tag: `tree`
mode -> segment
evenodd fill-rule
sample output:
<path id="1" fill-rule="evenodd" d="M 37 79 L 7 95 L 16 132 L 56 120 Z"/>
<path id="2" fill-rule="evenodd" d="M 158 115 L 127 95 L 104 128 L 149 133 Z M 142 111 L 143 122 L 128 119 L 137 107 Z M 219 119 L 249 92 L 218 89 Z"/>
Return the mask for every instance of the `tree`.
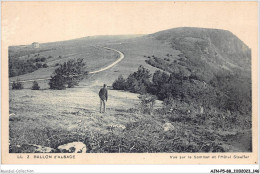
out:
<path id="1" fill-rule="evenodd" d="M 37 82 L 38 81 L 34 81 L 33 83 L 32 90 L 39 90 L 40 88 L 40 87 Z"/>
<path id="2" fill-rule="evenodd" d="M 83 81 L 84 76 L 88 74 L 88 73 L 84 71 L 85 64 L 83 61 L 83 59 L 79 59 L 75 60 L 70 60 L 62 64 L 56 69 L 51 77 L 49 84 L 50 85 L 50 89 L 57 89 L 59 90 L 67 88 L 65 87 L 71 88 L 78 85 L 78 84 L 82 79 Z"/>
<path id="3" fill-rule="evenodd" d="M 49 66 L 46 64 L 47 63 L 43 64 L 43 66 L 41 67 L 46 68 Z"/>
<path id="4" fill-rule="evenodd" d="M 45 62 L 47 60 L 45 59 L 47 58 L 44 57 L 40 58 L 41 63 L 42 62 Z"/>
<path id="5" fill-rule="evenodd" d="M 147 113 L 151 115 L 153 114 L 154 105 L 157 98 L 156 96 L 148 94 L 142 94 L 144 95 L 140 95 L 137 97 L 141 100 L 140 107 L 140 111 L 143 113 Z"/>
<path id="6" fill-rule="evenodd" d="M 16 82 L 13 82 L 12 85 L 12 89 L 17 90 L 23 89 L 23 85 L 17 78 Z"/>
<path id="7" fill-rule="evenodd" d="M 122 77 L 124 76 L 120 75 L 117 80 L 113 82 L 112 87 L 113 85 L 113 89 L 120 90 L 124 90 L 126 87 L 126 80 Z"/>
<path id="8" fill-rule="evenodd" d="M 146 93 L 148 89 L 151 84 L 150 79 L 151 75 L 149 70 L 140 65 L 137 71 L 129 75 L 129 77 L 127 79 L 126 85 L 126 89 L 132 92 L 134 92 L 142 94 Z"/>
<path id="9" fill-rule="evenodd" d="M 50 87 L 50 89 L 54 89 L 61 90 L 66 88 L 65 84 L 66 84 L 64 76 L 60 75 L 62 74 L 57 74 L 53 76 L 52 76 L 49 83 Z"/>
<path id="10" fill-rule="evenodd" d="M 159 70 L 157 70 L 153 75 L 152 81 L 153 83 L 153 94 L 158 95 L 162 89 L 163 90 L 165 89 L 161 87 L 166 86 L 166 83 L 167 85 L 170 77 L 167 73 L 163 72 L 162 72 Z M 157 97 L 161 98 L 163 97 L 159 96 Z"/>
<path id="11" fill-rule="evenodd" d="M 42 68 L 44 66 L 40 63 L 36 63 L 37 68 Z"/>

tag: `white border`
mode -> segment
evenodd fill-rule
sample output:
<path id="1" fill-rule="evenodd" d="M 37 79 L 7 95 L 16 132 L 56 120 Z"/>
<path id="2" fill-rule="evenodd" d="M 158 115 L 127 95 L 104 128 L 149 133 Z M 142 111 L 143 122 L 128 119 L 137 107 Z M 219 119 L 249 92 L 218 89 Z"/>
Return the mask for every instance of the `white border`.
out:
<path id="1" fill-rule="evenodd" d="M 258 165 L 4 165 L 0 164 L 1 174 L 5 171 L 8 173 L 65 173 L 102 173 L 209 173 L 213 169 L 222 169 L 226 170 L 231 169 L 232 172 L 235 169 L 249 169 L 252 171 L 258 169 L 260 165 L 258 161 Z M 260 56 L 259 57 L 260 46 L 259 48 L 260 39 L 259 30 L 258 32 L 258 60 Z M 260 10 L 260 5 L 259 0 L 247 0 L 250 1 L 258 1 L 258 19 L 260 19 L 259 8 Z M 259 89 L 259 81 L 260 71 L 258 71 L 258 91 Z M 260 125 L 259 112 L 258 113 L 258 125 Z M 246 1 L 244 0 L 227 0 L 230 1 Z M 258 159 L 259 161 L 260 151 L 258 150 Z M 0 81 L 0 88 L 2 91 L 1 79 Z M 258 101 L 260 101 L 260 96 L 258 93 Z M 260 144 L 260 138 L 258 137 L 258 144 Z M 155 0 L 142 0 L 145 1 L 157 1 Z M 260 67 L 260 61 L 258 61 L 258 67 Z M 206 0 L 209 1 L 220 1 L 218 0 Z M 1 72 L 1 64 L 2 60 L 1 58 L 0 67 Z M 258 102 L 258 109 L 260 105 L 260 102 Z M 0 158 L 1 162 L 2 153 L 1 152 Z M 112 1 L 110 0 L 100 0 L 103 1 Z M 124 1 L 133 1 L 131 0 L 121 0 Z M 259 29 L 259 20 L 258 22 L 258 31 Z M 258 135 L 259 137 L 259 128 L 258 126 Z M 185 1 L 183 0 L 174 0 L 177 1 Z M 1 49 L 1 41 L 0 43 L 0 51 Z M 22 0 L 14 0 L 17 1 L 24 1 Z M 72 1 L 70 0 L 62 0 L 65 1 Z M 189 0 L 192 1 L 199 1 L 197 0 Z M 35 1 L 33 0 L 26 0 L 29 1 Z M 1 13 L 1 7 L 0 9 L 0 15 Z M 1 134 L 1 128 L 0 130 L 0 136 Z M 11 0 L 4 0 L 9 1 Z M 1 17 L 0 22 L 1 24 Z M 0 104 L 1 106 L 1 99 Z M 0 116 L 1 118 L 1 111 Z M 0 148 L 1 150 L 1 143 Z M 45 0 L 43 1 L 49 1 Z M 90 1 L 96 1 L 92 0 Z M 1 92 L 0 95 L 1 98 Z"/>

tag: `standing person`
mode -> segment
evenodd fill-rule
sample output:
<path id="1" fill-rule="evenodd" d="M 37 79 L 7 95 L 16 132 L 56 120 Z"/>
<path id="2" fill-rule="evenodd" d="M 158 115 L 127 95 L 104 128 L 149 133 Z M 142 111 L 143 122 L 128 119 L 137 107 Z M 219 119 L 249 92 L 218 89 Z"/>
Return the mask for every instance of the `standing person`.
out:
<path id="1" fill-rule="evenodd" d="M 103 113 L 107 112 L 106 111 L 106 104 L 108 97 L 107 85 L 105 84 L 104 83 L 103 88 L 101 88 L 99 92 L 100 102 L 100 113 L 102 113 L 102 104 L 103 106 Z"/>

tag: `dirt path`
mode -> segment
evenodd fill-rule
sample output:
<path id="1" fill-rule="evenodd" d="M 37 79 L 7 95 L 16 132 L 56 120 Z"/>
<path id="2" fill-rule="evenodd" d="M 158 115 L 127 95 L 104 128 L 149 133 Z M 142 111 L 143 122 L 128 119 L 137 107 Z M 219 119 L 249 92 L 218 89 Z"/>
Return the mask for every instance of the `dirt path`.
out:
<path id="1" fill-rule="evenodd" d="M 118 63 L 124 58 L 124 54 L 121 52 L 117 50 L 111 48 L 105 47 L 99 47 L 101 48 L 108 49 L 106 50 L 111 50 L 117 52 L 120 56 L 116 61 L 109 65 L 105 67 L 95 71 L 89 72 L 89 74 L 93 74 L 104 71 L 112 67 Z"/>
<path id="2" fill-rule="evenodd" d="M 121 52 L 117 50 L 111 48 L 105 47 L 95 46 L 93 47 L 101 48 L 114 51 L 118 53 L 119 54 L 119 58 L 116 61 L 109 65 L 98 70 L 92 71 L 93 72 L 88 72 L 88 74 L 93 74 L 101 72 L 111 68 L 115 65 L 119 63 L 123 58 L 124 60 L 124 54 Z M 48 80 L 52 79 L 49 77 L 45 77 L 47 78 L 43 78 L 33 79 L 18 81 L 23 83 L 27 82 L 40 81 Z M 16 81 L 11 81 L 8 83 L 12 83 Z"/>

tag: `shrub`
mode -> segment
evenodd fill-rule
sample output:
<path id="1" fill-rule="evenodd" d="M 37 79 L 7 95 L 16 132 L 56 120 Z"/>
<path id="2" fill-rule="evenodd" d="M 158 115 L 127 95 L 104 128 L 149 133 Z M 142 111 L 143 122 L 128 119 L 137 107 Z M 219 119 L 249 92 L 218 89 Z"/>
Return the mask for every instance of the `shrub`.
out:
<path id="1" fill-rule="evenodd" d="M 42 65 L 43 68 L 47 68 L 48 66 L 46 63 Z"/>
<path id="2" fill-rule="evenodd" d="M 138 71 L 135 72 L 129 75 L 126 82 L 126 90 L 129 90 L 131 92 L 143 94 L 147 92 L 150 85 L 151 85 L 150 78 L 151 76 L 150 71 L 142 66 L 139 66 Z"/>
<path id="3" fill-rule="evenodd" d="M 126 87 L 126 80 L 122 77 L 124 76 L 120 75 L 117 80 L 113 82 L 112 87 L 113 85 L 113 89 L 120 90 L 124 90 Z"/>
<path id="4" fill-rule="evenodd" d="M 41 62 L 45 62 L 46 60 L 45 56 L 44 58 L 43 56 L 40 60 Z"/>
<path id="5" fill-rule="evenodd" d="M 26 61 L 28 62 L 35 63 L 36 60 L 32 58 L 31 58 Z"/>
<path id="6" fill-rule="evenodd" d="M 40 62 L 41 60 L 41 58 L 37 57 L 35 60 L 36 62 Z"/>
<path id="7" fill-rule="evenodd" d="M 85 64 L 83 61 L 83 59 L 78 59 L 76 60 L 69 60 L 69 61 L 64 63 L 61 65 L 56 69 L 51 77 L 49 84 L 50 85 L 50 89 L 57 89 L 59 90 L 67 88 L 65 87 L 71 88 L 78 85 L 79 81 L 81 81 L 84 77 L 84 75 L 87 75 L 87 72 L 84 72 L 84 68 Z"/>
<path id="8" fill-rule="evenodd" d="M 140 111 L 143 113 L 147 113 L 151 115 L 153 114 L 153 110 L 155 102 L 155 101 L 157 98 L 156 96 L 148 94 L 143 94 L 145 95 L 140 95 L 137 97 L 141 100 L 140 107 Z"/>
<path id="9" fill-rule="evenodd" d="M 61 74 L 57 74 L 53 76 L 52 76 L 49 83 L 50 87 L 50 89 L 62 90 L 66 88 L 65 85 L 66 84 L 64 76 L 60 75 Z"/>
<path id="10" fill-rule="evenodd" d="M 172 95 L 169 95 L 168 97 L 163 100 L 163 104 L 165 108 L 170 109 L 175 105 L 174 99 Z"/>
<path id="11" fill-rule="evenodd" d="M 32 90 L 39 90 L 40 88 L 40 86 L 39 86 L 37 81 L 34 81 L 33 83 Z"/>
<path id="12" fill-rule="evenodd" d="M 42 68 L 42 64 L 40 63 L 36 63 L 36 67 L 38 68 Z"/>
<path id="13" fill-rule="evenodd" d="M 12 89 L 17 90 L 23 89 L 23 85 L 17 78 L 17 81 L 12 83 Z"/>
<path id="14" fill-rule="evenodd" d="M 11 58 L 9 57 L 8 67 L 9 69 L 9 77 L 12 77 L 28 73 L 32 72 L 38 69 L 36 65 L 34 64 L 35 60 L 34 59 L 22 60 L 21 60 L 17 58 Z"/>

